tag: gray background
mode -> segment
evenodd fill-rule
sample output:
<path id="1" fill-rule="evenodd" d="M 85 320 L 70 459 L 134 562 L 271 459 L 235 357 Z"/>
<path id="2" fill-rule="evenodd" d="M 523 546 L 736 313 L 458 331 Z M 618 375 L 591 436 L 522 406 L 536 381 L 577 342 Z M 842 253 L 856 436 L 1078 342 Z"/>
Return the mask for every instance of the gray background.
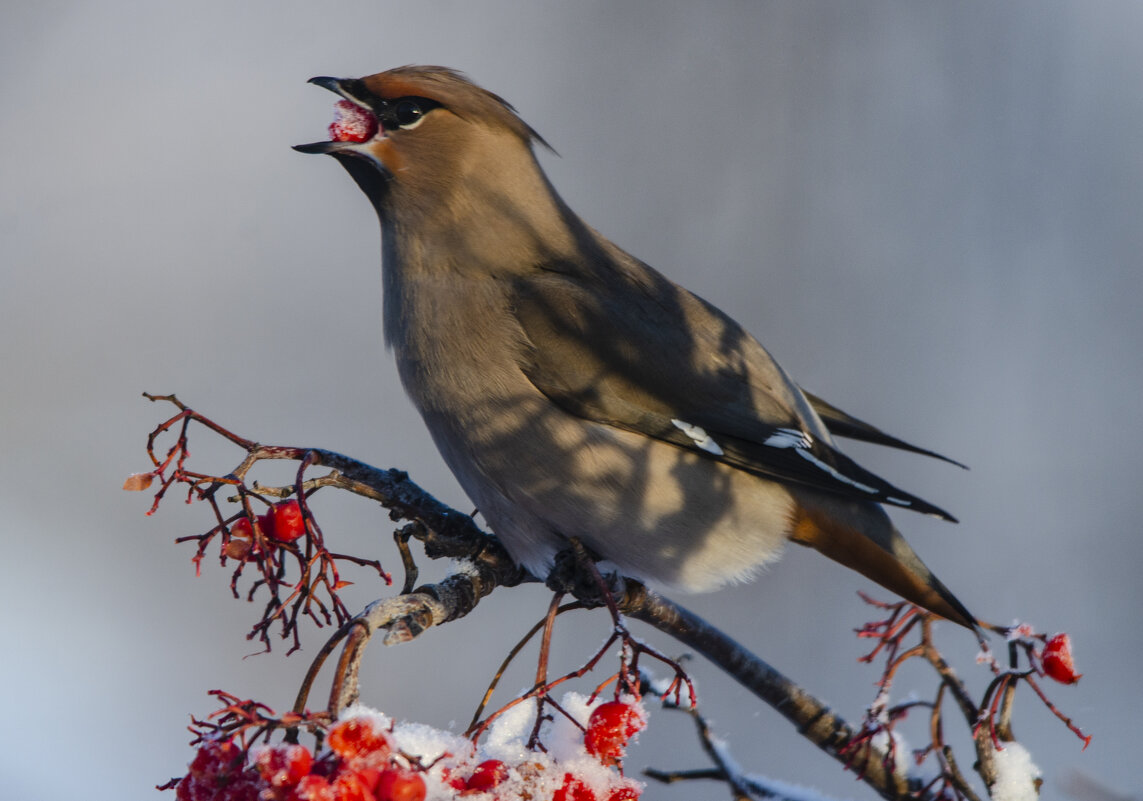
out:
<path id="1" fill-rule="evenodd" d="M 330 446 L 381 466 L 401 466 L 448 502 L 467 506 L 402 394 L 380 340 L 378 232 L 370 207 L 335 162 L 292 152 L 289 145 L 323 138 L 333 99 L 304 81 L 313 74 L 362 75 L 411 61 L 452 65 L 510 100 L 562 155 L 541 157 L 567 201 L 608 236 L 741 319 L 803 385 L 896 434 L 970 463 L 971 472 L 860 446 L 850 450 L 870 468 L 960 515 L 959 527 L 903 513 L 895 518 L 926 559 L 978 615 L 1072 633 L 1085 680 L 1051 694 L 1096 739 L 1087 751 L 1023 692 L 1015 728 L 1045 772 L 1049 799 L 1078 771 L 1122 792 L 1139 792 L 1140 538 L 1140 367 L 1143 229 L 1143 5 L 1129 2 L 779 2 L 275 3 L 6 2 L 0 13 L 0 410 L 0 523 L 7 577 L 0 585 L 4 722 L 0 750 L 5 799 L 156 798 L 150 787 L 186 765 L 186 714 L 210 711 L 206 690 L 218 687 L 285 709 L 324 632 L 306 631 L 305 654 L 252 657 L 244 636 L 258 608 L 227 598 L 228 573 L 209 561 L 200 580 L 172 538 L 206 526 L 208 511 L 171 498 L 156 518 L 143 516 L 150 497 L 118 491 L 124 475 L 145 468 L 144 435 L 169 412 L 139 398 L 140 391 L 172 392 L 241 433 L 268 442 Z M 850 630 L 871 616 L 853 594 L 869 585 L 813 554 L 796 551 L 754 584 L 690 600 L 694 607 L 854 719 L 875 691 Z M 547 604 L 539 589 L 498 593 L 467 619 L 406 648 L 371 652 L 365 699 L 396 716 L 462 725 L 499 658 Z M 770 712 L 696 662 L 704 706 L 744 767 L 843 796 L 872 796 Z M 365 501 L 322 494 L 314 506 L 337 547 L 377 554 L 397 567 L 385 517 Z M 703 766 L 685 720 L 659 712 L 630 765 Z M 606 636 L 606 618 L 584 614 L 556 630 L 564 667 Z M 968 636 L 945 626 L 942 643 L 978 692 L 986 678 Z M 198 434 L 194 457 L 202 469 L 229 470 L 238 455 Z M 651 789 L 653 798 L 724 797 L 721 788 Z M 932 686 L 919 672 L 901 677 L 898 695 Z M 352 598 L 360 605 L 378 592 L 362 581 Z M 526 664 L 508 686 L 527 683 Z"/>

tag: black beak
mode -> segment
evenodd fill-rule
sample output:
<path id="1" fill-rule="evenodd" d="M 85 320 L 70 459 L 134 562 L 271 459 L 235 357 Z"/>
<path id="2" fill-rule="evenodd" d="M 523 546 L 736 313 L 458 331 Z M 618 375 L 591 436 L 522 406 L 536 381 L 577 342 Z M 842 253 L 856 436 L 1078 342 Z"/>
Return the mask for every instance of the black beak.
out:
<path id="1" fill-rule="evenodd" d="M 308 82 L 326 89 L 330 91 L 344 96 L 341 87 L 342 80 L 336 78 L 320 76 L 309 79 Z"/>
<path id="2" fill-rule="evenodd" d="M 332 141 L 317 142 L 291 146 L 295 151 L 310 154 L 328 154 L 345 148 L 343 143 Z"/>

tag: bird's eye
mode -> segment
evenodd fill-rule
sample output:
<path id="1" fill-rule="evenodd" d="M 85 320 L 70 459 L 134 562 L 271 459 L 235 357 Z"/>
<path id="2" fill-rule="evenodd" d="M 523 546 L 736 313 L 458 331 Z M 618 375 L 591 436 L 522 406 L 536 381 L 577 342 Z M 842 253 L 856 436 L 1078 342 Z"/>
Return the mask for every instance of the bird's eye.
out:
<path id="1" fill-rule="evenodd" d="M 440 106 L 440 102 L 424 97 L 409 96 L 390 101 L 382 101 L 381 109 L 378 113 L 378 118 L 386 130 L 409 130 L 418 126 L 430 111 Z"/>
<path id="2" fill-rule="evenodd" d="M 395 107 L 394 114 L 397 125 L 401 128 L 408 128 L 413 127 L 423 119 L 425 112 L 421 105 L 418 101 L 406 99 L 399 102 Z"/>

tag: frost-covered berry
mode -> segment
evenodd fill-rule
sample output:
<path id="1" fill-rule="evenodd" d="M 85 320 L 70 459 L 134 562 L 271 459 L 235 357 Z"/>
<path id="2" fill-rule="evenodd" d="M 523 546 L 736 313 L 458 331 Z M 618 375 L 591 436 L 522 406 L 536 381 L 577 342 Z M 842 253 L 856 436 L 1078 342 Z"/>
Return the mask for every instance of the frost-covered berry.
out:
<path id="1" fill-rule="evenodd" d="M 335 104 L 336 119 L 329 127 L 329 136 L 332 141 L 346 141 L 358 143 L 364 142 L 372 138 L 378 132 L 378 125 L 376 120 L 370 113 L 353 103 L 343 99 Z"/>
<path id="2" fill-rule="evenodd" d="M 613 764 L 623 757 L 627 743 L 634 735 L 645 727 L 645 721 L 640 709 L 634 705 L 619 701 L 613 701 L 601 705 L 595 708 L 590 716 L 584 738 L 585 745 L 588 753 L 597 757 L 605 764 Z"/>
<path id="3" fill-rule="evenodd" d="M 509 768 L 503 761 L 491 759 L 478 764 L 465 783 L 465 789 L 472 792 L 486 792 L 491 790 L 507 779 L 509 774 Z"/>
<path id="4" fill-rule="evenodd" d="M 1078 681 L 1082 674 L 1076 673 L 1072 656 L 1070 638 L 1065 632 L 1053 636 L 1048 639 L 1041 655 L 1041 663 L 1045 674 L 1057 681 L 1066 684 L 1072 684 Z"/>
<path id="5" fill-rule="evenodd" d="M 312 755 L 306 747 L 299 745 L 283 745 L 264 749 L 256 758 L 255 767 L 263 779 L 274 787 L 293 787 L 309 774 L 312 766 Z"/>
<path id="6" fill-rule="evenodd" d="M 326 778 L 312 774 L 303 778 L 292 792 L 290 796 L 291 801 L 337 801 L 332 787 Z"/>
<path id="7" fill-rule="evenodd" d="M 189 775 L 212 779 L 217 777 L 230 775 L 241 771 L 244 761 L 244 755 L 241 748 L 231 740 L 209 741 L 199 748 L 189 767 Z"/>
<path id="8" fill-rule="evenodd" d="M 374 795 L 377 801 L 422 801 L 426 798 L 427 790 L 424 780 L 421 776 L 414 772 L 398 768 L 391 768 L 381 773 Z"/>
<path id="9" fill-rule="evenodd" d="M 385 733 L 375 730 L 372 722 L 366 718 L 351 718 L 337 724 L 329 731 L 327 742 L 333 752 L 353 766 L 378 766 L 386 761 L 392 748 Z"/>
<path id="10" fill-rule="evenodd" d="M 336 801 L 375 801 L 375 797 L 366 783 L 356 772 L 341 773 L 334 781 L 332 787 Z"/>
<path id="11" fill-rule="evenodd" d="M 250 520 L 245 517 L 241 517 L 230 526 L 229 532 L 231 538 L 249 540 L 253 538 L 253 529 Z"/>
<path id="12" fill-rule="evenodd" d="M 579 778 L 570 773 L 565 773 L 563 784 L 552 796 L 552 801 L 596 801 L 595 792 Z"/>
<path id="13" fill-rule="evenodd" d="M 611 792 L 606 801 L 638 801 L 641 793 L 633 787 L 621 787 Z"/>

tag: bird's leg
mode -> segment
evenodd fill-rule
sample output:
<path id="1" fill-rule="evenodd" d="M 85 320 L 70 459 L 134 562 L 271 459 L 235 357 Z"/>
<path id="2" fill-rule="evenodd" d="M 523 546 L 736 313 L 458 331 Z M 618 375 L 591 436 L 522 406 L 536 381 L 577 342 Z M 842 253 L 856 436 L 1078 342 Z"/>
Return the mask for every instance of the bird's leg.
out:
<path id="1" fill-rule="evenodd" d="M 568 546 L 556 554 L 553 568 L 546 580 L 547 586 L 555 592 L 570 594 L 586 608 L 608 607 L 615 623 L 619 625 L 619 614 L 615 599 L 624 595 L 624 579 L 617 573 L 602 574 L 597 565 L 600 557 L 576 538 L 570 537 Z"/>
<path id="2" fill-rule="evenodd" d="M 429 536 L 426 526 L 420 521 L 414 521 L 394 531 L 394 539 L 399 551 L 405 572 L 405 579 L 402 590 L 402 594 L 408 594 L 414 591 L 419 574 L 419 569 L 409 547 L 409 539 L 416 538 L 422 541 Z"/>

